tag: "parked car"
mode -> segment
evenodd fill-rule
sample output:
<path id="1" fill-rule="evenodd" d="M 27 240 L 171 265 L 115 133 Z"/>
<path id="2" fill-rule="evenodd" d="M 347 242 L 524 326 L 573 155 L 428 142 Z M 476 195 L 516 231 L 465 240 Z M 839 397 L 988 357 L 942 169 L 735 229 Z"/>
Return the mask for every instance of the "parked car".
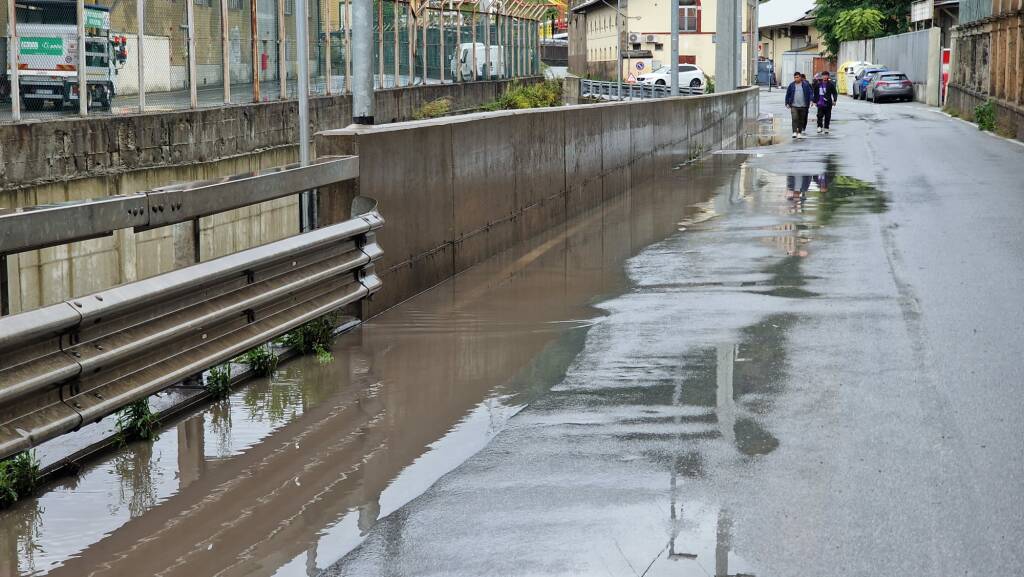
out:
<path id="1" fill-rule="evenodd" d="M 883 100 L 910 101 L 914 99 L 914 89 L 912 81 L 904 73 L 897 71 L 884 71 L 873 76 L 866 89 L 867 100 L 878 103 Z"/>
<path id="2" fill-rule="evenodd" d="M 887 70 L 885 67 L 869 67 L 860 71 L 856 77 L 854 85 L 854 99 L 859 99 L 864 100 L 866 95 L 866 88 L 873 75 L 879 72 Z"/>
<path id="3" fill-rule="evenodd" d="M 679 86 L 681 87 L 700 88 L 704 86 L 706 77 L 704 71 L 696 65 L 690 64 L 678 64 Z M 669 66 L 664 66 L 654 71 L 643 75 L 636 79 L 640 84 L 667 86 L 670 84 L 670 78 L 671 70 Z"/>

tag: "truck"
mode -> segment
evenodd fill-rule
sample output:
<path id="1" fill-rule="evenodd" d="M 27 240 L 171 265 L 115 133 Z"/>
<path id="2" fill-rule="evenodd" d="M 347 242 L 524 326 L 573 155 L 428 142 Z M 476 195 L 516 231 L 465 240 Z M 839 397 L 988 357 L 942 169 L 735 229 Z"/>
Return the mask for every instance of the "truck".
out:
<path id="1" fill-rule="evenodd" d="M 473 80 L 473 52 L 476 56 L 477 79 L 485 79 L 486 74 L 488 47 L 490 54 L 490 62 L 491 66 L 490 77 L 494 79 L 505 75 L 504 52 L 503 46 L 497 45 L 487 46 L 483 43 L 461 43 L 457 53 L 450 58 L 450 72 L 452 78 L 460 80 Z"/>
<path id="2" fill-rule="evenodd" d="M 77 13 L 75 0 L 18 0 L 16 7 L 17 23 L 16 31 L 19 39 L 18 76 L 22 107 L 27 110 L 40 110 L 49 104 L 58 110 L 71 105 L 77 108 L 79 99 L 79 40 L 77 32 Z M 127 39 L 110 32 L 110 7 L 88 4 L 85 8 L 85 36 L 87 95 L 89 108 L 109 110 L 115 95 L 115 77 L 127 59 Z M 4 77 L 0 80 L 0 98 L 10 98 L 12 85 L 11 46 L 2 52 Z"/>

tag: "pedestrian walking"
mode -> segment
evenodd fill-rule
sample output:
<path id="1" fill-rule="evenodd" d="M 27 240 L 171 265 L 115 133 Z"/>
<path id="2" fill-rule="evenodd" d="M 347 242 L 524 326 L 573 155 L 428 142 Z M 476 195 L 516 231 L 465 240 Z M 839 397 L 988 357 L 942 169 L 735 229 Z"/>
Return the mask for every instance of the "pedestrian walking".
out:
<path id="1" fill-rule="evenodd" d="M 832 111 L 837 102 L 838 95 L 835 84 L 830 78 L 830 73 L 824 70 L 821 74 L 820 79 L 816 79 L 812 86 L 812 92 L 814 96 L 814 103 L 817 108 L 817 133 L 829 134 Z"/>
<path id="2" fill-rule="evenodd" d="M 793 81 L 788 85 L 785 98 L 785 106 L 790 109 L 792 122 L 793 138 L 803 138 L 803 133 L 806 129 L 808 114 L 808 110 L 812 100 L 813 94 L 810 86 L 800 72 L 794 73 Z"/>

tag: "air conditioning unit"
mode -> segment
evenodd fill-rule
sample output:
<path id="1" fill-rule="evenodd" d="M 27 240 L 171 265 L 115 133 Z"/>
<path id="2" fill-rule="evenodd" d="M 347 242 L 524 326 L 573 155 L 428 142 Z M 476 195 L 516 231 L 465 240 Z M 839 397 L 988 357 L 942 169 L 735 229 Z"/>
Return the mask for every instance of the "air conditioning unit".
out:
<path id="1" fill-rule="evenodd" d="M 630 43 L 636 43 L 640 41 L 639 38 L 640 35 L 636 33 L 633 33 L 629 34 L 628 39 Z"/>
<path id="2" fill-rule="evenodd" d="M 651 43 L 655 43 L 656 41 L 656 36 L 652 34 L 650 34 L 646 36 L 646 42 Z"/>

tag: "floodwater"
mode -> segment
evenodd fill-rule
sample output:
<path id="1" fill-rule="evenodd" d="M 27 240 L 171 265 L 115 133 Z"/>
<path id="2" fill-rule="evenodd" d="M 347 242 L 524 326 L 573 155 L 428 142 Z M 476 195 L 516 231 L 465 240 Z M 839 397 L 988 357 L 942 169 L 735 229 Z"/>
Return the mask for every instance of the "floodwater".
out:
<path id="1" fill-rule="evenodd" d="M 567 372 L 584 350 L 589 332 L 611 313 L 603 303 L 634 290 L 637 282 L 624 264 L 649 246 L 699 225 L 742 197 L 755 173 L 739 169 L 743 158 L 720 156 L 674 171 L 657 184 L 632 190 L 546 234 L 492 259 L 387 312 L 336 340 L 331 364 L 304 358 L 282 365 L 271 378 L 249 384 L 224 401 L 166 427 L 153 443 L 134 443 L 0 515 L 0 574 L 41 575 L 316 575 L 361 546 L 380 524 L 493 441 L 526 406 L 565 395 Z M 627 438 L 664 433 L 632 430 L 694 421 L 692 436 L 701 437 L 713 425 L 705 408 L 658 409 L 614 434 Z M 713 535 L 729 524 L 727 510 L 691 503 L 680 497 L 674 516 L 692 533 Z M 768 451 L 776 441 L 742 415 L 736 415 L 737 444 L 752 454 Z M 674 454 L 666 445 L 659 456 L 681 475 L 696 474 L 693 456 Z M 660 367 L 634 367 L 655 380 Z M 613 401 L 586 395 L 582 403 Z M 691 394 L 669 391 L 666 398 Z"/>

